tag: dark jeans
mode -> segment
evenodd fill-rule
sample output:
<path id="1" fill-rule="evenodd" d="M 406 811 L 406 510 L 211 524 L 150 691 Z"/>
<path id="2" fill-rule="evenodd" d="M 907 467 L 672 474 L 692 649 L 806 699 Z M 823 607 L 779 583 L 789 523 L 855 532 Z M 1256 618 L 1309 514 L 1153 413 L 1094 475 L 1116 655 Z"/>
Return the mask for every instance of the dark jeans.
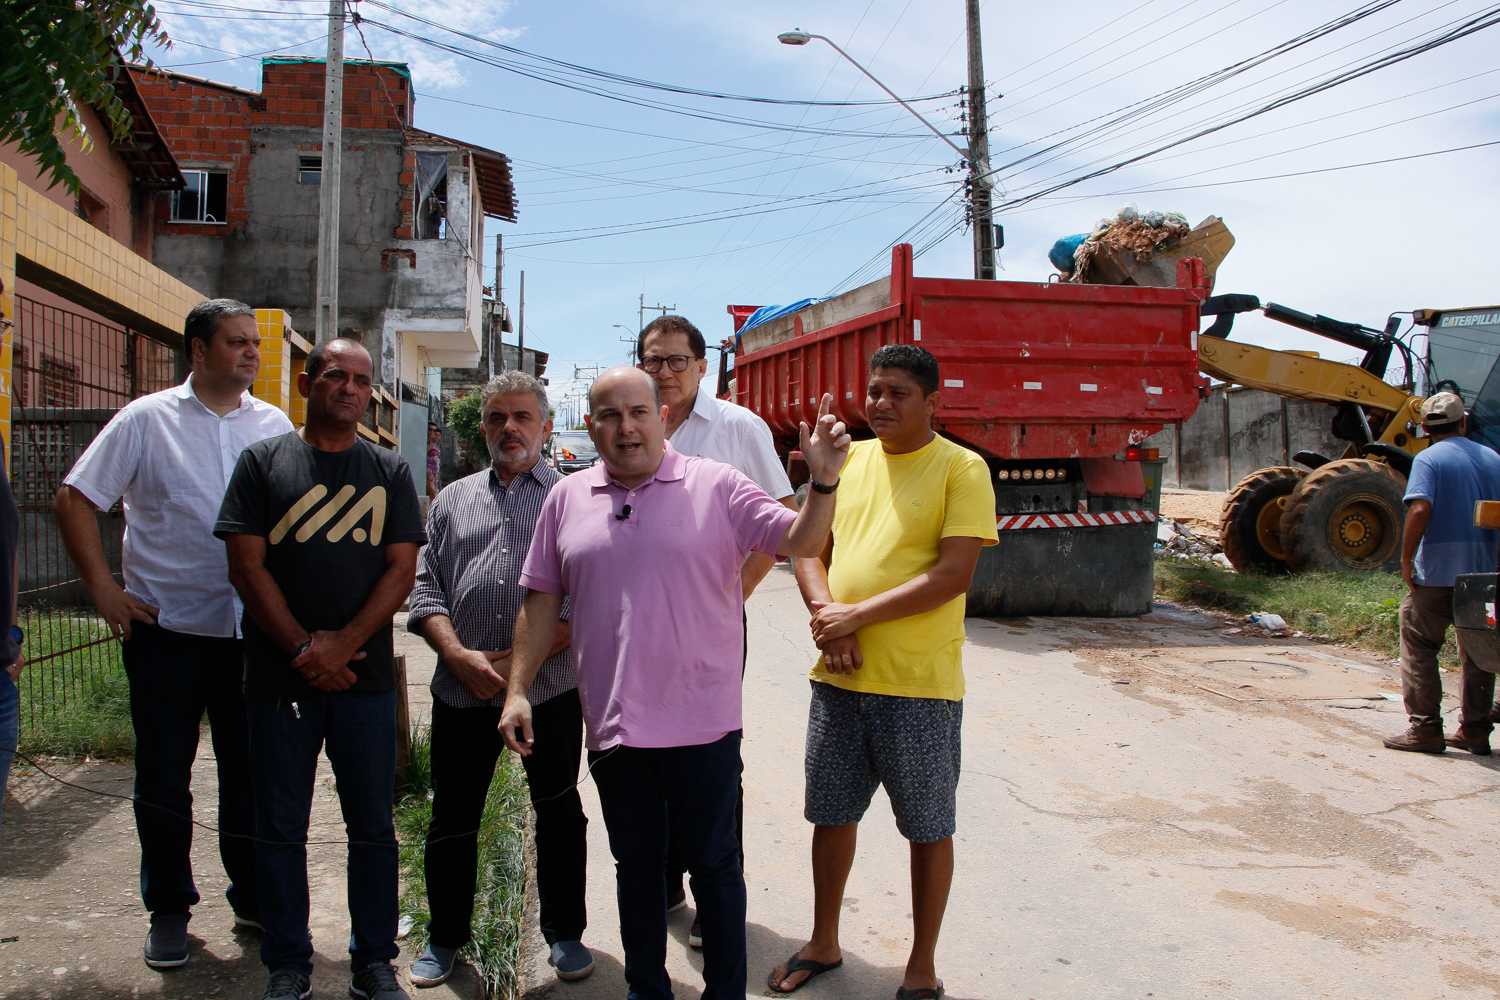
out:
<path id="1" fill-rule="evenodd" d="M 0 801 L 4 798 L 8 777 L 13 756 L 17 746 L 19 727 L 19 698 L 18 691 L 6 668 L 0 668 Z"/>
<path id="2" fill-rule="evenodd" d="M 455 708 L 433 699 L 431 759 L 434 795 L 424 863 L 431 920 L 428 933 L 433 944 L 456 949 L 468 942 L 477 872 L 477 832 L 496 763 L 504 744 L 497 727 L 502 709 L 494 707 Z M 537 887 L 542 932 L 547 942 L 580 940 L 586 925 L 586 821 L 577 787 L 582 746 L 582 714 L 577 690 L 567 691 L 533 707 L 534 752 L 522 759 L 536 816 Z"/>
<path id="3" fill-rule="evenodd" d="M 667 748 L 618 747 L 589 753 L 617 872 L 617 896 L 627 984 L 635 1000 L 670 1000 L 673 994 L 666 966 L 666 861 L 669 830 L 687 864 L 703 935 L 703 1000 L 743 1000 L 746 989 L 746 893 L 734 825 L 736 791 L 741 770 L 741 731 L 735 731 L 710 744 Z"/>
<path id="4" fill-rule="evenodd" d="M 683 879 L 688 869 L 686 861 L 674 840 L 669 833 L 667 868 L 667 887 L 669 900 L 683 893 Z M 743 819 L 744 809 L 744 794 L 743 781 L 739 780 L 737 788 L 735 810 L 735 834 L 738 845 L 738 853 L 741 869 L 745 868 L 744 833 Z M 742 609 L 742 681 L 745 672 L 748 655 L 748 638 L 747 613 Z"/>
<path id="5" fill-rule="evenodd" d="M 347 896 L 352 932 L 349 948 L 353 970 L 397 957 L 398 889 L 398 850 L 393 824 L 396 736 L 396 692 L 370 693 L 342 692 L 307 696 L 296 702 L 264 696 L 247 696 L 258 835 L 257 870 L 264 933 L 260 959 L 272 972 L 290 968 L 311 975 L 313 949 L 310 937 L 306 845 L 319 751 L 324 748 L 333 769 L 347 840 Z"/>
<path id="6" fill-rule="evenodd" d="M 243 646 L 241 639 L 189 635 L 137 620 L 132 623 L 131 639 L 123 643 L 123 661 L 129 682 L 130 708 L 135 737 L 134 811 L 141 850 L 141 890 L 145 908 L 154 914 L 187 915 L 200 900 L 191 869 L 192 813 L 191 773 L 198 746 L 201 720 L 207 712 L 217 769 L 219 846 L 221 860 L 231 883 L 226 894 L 234 911 L 252 918 L 258 914 L 254 837 L 255 823 L 244 699 L 242 692 Z"/>

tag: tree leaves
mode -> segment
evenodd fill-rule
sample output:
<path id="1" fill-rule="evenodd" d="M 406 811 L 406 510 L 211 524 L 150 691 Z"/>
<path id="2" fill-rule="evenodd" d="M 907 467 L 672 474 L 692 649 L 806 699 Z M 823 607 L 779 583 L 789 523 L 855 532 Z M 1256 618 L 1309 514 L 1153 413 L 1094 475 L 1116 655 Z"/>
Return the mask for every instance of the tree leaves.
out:
<path id="1" fill-rule="evenodd" d="M 118 98 L 113 82 L 125 70 L 121 48 L 131 61 L 145 61 L 146 44 L 169 47 L 171 43 L 152 6 L 142 0 L 111 0 L 79 6 L 71 2 L 6 0 L 0 4 L 0 52 L 8 53 L 0 68 L 0 143 L 16 143 L 22 153 L 35 157 L 41 171 L 52 179 L 49 187 L 61 184 L 76 194 L 80 181 L 66 162 L 65 142 L 76 137 L 86 152 L 92 144 L 80 118 L 79 105 L 89 105 L 101 114 L 116 141 L 125 141 L 130 135 L 131 115 Z"/>

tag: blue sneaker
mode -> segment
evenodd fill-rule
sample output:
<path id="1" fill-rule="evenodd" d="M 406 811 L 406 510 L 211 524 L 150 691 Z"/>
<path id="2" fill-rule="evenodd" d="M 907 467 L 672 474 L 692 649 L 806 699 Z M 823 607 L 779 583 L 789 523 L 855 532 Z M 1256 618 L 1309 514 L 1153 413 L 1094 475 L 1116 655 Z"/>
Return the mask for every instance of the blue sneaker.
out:
<path id="1" fill-rule="evenodd" d="M 414 986 L 423 988 L 436 986 L 444 982 L 451 976 L 456 963 L 457 949 L 446 948 L 429 943 L 423 953 L 412 965 L 409 971 L 410 981 Z"/>
<path id="2" fill-rule="evenodd" d="M 587 977 L 593 971 L 594 961 L 591 951 L 578 940 L 556 942 L 550 947 L 549 963 L 556 969 L 558 978 L 565 981 L 576 981 Z"/>

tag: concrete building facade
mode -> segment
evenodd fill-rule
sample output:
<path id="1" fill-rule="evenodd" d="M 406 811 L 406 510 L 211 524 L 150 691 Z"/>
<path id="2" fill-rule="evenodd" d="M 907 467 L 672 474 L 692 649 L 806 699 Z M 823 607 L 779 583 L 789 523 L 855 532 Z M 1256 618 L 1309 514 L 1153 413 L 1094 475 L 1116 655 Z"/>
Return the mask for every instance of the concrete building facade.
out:
<path id="1" fill-rule="evenodd" d="M 480 362 L 483 340 L 481 247 L 484 216 L 514 221 L 516 208 L 508 158 L 497 152 L 413 128 L 414 93 L 404 63 L 346 62 L 342 164 L 339 330 L 362 340 L 376 359 L 378 379 L 395 394 L 421 395 L 429 367 L 472 367 Z M 286 311 L 294 328 L 310 332 L 314 326 L 317 231 L 322 173 L 323 61 L 298 57 L 263 59 L 261 91 L 251 91 L 182 74 L 137 70 L 136 83 L 187 179 L 187 190 L 157 203 L 153 262 L 207 296 L 226 296 Z"/>

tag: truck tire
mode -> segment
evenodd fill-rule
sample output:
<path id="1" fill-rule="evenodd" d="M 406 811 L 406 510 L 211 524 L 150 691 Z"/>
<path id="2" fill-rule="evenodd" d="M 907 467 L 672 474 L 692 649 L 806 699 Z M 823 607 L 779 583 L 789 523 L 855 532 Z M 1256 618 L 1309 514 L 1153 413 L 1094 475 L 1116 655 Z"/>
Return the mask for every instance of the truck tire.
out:
<path id="1" fill-rule="evenodd" d="M 1281 542 L 1281 523 L 1284 503 L 1308 473 L 1300 469 L 1284 466 L 1261 469 L 1242 479 L 1227 497 L 1222 508 L 1219 535 L 1225 555 L 1238 572 L 1286 573 L 1289 568 Z"/>
<path id="2" fill-rule="evenodd" d="M 1406 478 L 1386 464 L 1367 459 L 1346 459 L 1330 463 L 1307 475 L 1287 500 L 1281 522 L 1281 544 L 1292 571 L 1322 570 L 1335 571 L 1398 571 L 1400 563 L 1401 539 L 1405 514 L 1403 497 Z"/>

